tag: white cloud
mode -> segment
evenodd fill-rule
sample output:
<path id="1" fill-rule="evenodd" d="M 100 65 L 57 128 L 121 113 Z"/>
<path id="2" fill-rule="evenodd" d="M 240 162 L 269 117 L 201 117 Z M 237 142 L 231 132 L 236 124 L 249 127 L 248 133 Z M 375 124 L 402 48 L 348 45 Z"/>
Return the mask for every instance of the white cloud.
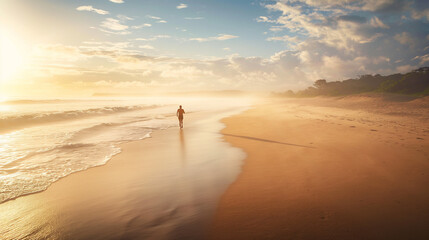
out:
<path id="1" fill-rule="evenodd" d="M 205 18 L 201 17 L 186 17 L 183 19 L 190 20 L 201 20 Z"/>
<path id="2" fill-rule="evenodd" d="M 265 16 L 260 16 L 255 20 L 258 22 L 263 22 L 274 23 L 277 21 L 273 20 L 272 20 Z"/>
<path id="3" fill-rule="evenodd" d="M 396 72 L 404 73 L 409 72 L 415 69 L 416 67 L 417 66 L 413 66 L 408 64 L 406 65 L 399 66 L 396 68 Z"/>
<path id="4" fill-rule="evenodd" d="M 394 39 L 398 41 L 400 43 L 404 45 L 408 45 L 406 44 L 412 45 L 414 44 L 414 40 L 411 38 L 410 34 L 406 32 L 401 32 L 403 33 L 399 33 L 394 36 Z"/>
<path id="5" fill-rule="evenodd" d="M 110 34 L 121 35 L 127 35 L 131 33 L 130 31 L 110 31 L 102 28 L 98 28 L 98 30 L 99 30 L 106 33 Z"/>
<path id="6" fill-rule="evenodd" d="M 155 50 L 152 45 L 142 45 L 125 42 L 85 42 L 85 46 L 76 47 L 68 46 L 49 46 L 44 48 L 51 54 L 44 53 L 40 56 L 49 56 L 49 61 L 58 64 L 54 66 L 44 64 L 51 74 L 68 74 L 68 80 L 74 76 L 78 79 L 85 77 L 87 85 L 93 82 L 100 82 L 100 78 L 109 83 L 105 87 L 112 87 L 131 88 L 140 87 L 144 88 L 149 86 L 161 88 L 176 85 L 183 89 L 226 89 L 271 90 L 283 91 L 287 89 L 297 90 L 305 88 L 312 84 L 314 80 L 324 78 L 329 81 L 336 80 L 341 80 L 351 77 L 355 77 L 359 74 L 366 74 L 374 69 L 372 65 L 381 66 L 393 62 L 388 57 L 380 56 L 373 58 L 362 56 L 342 56 L 321 54 L 321 50 L 318 46 L 322 43 L 314 41 L 315 47 L 308 42 L 303 45 L 298 45 L 298 49 L 278 52 L 269 58 L 255 57 L 242 57 L 236 54 L 220 59 L 199 59 L 156 57 L 144 55 L 140 50 Z M 89 70 L 74 64 L 73 60 L 77 63 L 83 59 L 97 57 L 105 60 L 109 67 L 100 67 L 90 74 L 85 75 Z M 390 70 L 405 72 L 415 68 L 412 64 L 403 63 Z M 427 62 L 429 57 L 425 55 L 414 58 L 418 60 Z M 133 46 L 137 46 L 139 50 L 134 50 Z M 229 51 L 229 48 L 224 48 L 223 51 Z M 160 38 L 166 37 L 161 35 Z M 385 73 L 389 73 L 388 69 Z"/>
<path id="7" fill-rule="evenodd" d="M 146 17 L 151 19 L 158 20 L 157 23 L 166 23 L 168 22 L 164 20 L 160 17 L 149 15 L 146 16 Z"/>
<path id="8" fill-rule="evenodd" d="M 372 18 L 370 22 L 370 25 L 377 28 L 383 28 L 387 29 L 390 27 L 388 26 L 382 22 L 379 18 L 375 16 L 375 17 Z"/>
<path id="9" fill-rule="evenodd" d="M 153 46 L 149 45 L 140 45 L 139 48 L 152 50 L 155 48 Z"/>
<path id="10" fill-rule="evenodd" d="M 375 0 L 280 0 L 265 6 L 268 10 L 265 16 L 257 17 L 253 22 L 261 22 L 260 27 L 266 27 L 266 35 L 259 35 L 269 41 L 281 41 L 294 48 L 277 52 L 270 57 L 242 57 L 237 54 L 232 54 L 225 58 L 215 58 L 198 59 L 174 57 L 146 56 L 146 52 L 156 52 L 153 41 L 172 37 L 168 35 L 147 35 L 143 38 L 131 37 L 129 43 L 85 42 L 83 46 L 53 46 L 44 50 L 51 53 L 43 55 L 50 60 L 43 59 L 44 69 L 49 69 L 52 74 L 61 72 L 73 74 L 89 72 L 82 60 L 94 57 L 106 62 L 105 66 L 94 67 L 92 71 L 100 71 L 103 75 L 86 75 L 75 79 L 95 79 L 105 87 L 117 86 L 126 88 L 154 86 L 180 86 L 186 89 L 201 88 L 205 89 L 216 88 L 258 89 L 282 91 L 288 89 L 298 90 L 308 87 L 316 79 L 324 78 L 329 81 L 353 78 L 359 75 L 372 73 L 391 74 L 398 71 L 405 72 L 411 70 L 416 66 L 429 63 L 429 54 L 427 54 L 429 36 L 424 28 L 427 24 L 424 8 L 418 11 L 410 8 L 401 12 L 379 12 L 390 10 L 385 7 L 402 0 L 380 0 L 380 4 Z M 129 34 L 128 29 L 137 27 L 123 23 L 129 20 L 126 16 L 103 20 L 100 30 L 110 34 Z M 219 34 L 205 37 L 187 39 L 199 42 L 222 41 L 239 37 L 227 34 Z M 152 25 L 164 20 L 160 17 L 148 15 L 146 21 Z M 218 45 L 219 54 L 230 54 L 231 48 Z M 197 20 L 199 17 L 181 17 L 187 20 Z M 89 8 L 80 11 L 95 11 Z M 181 28 L 175 28 L 179 31 L 186 31 Z M 401 16 L 408 17 L 401 20 Z"/>
<path id="11" fill-rule="evenodd" d="M 143 24 L 135 26 L 133 26 L 130 28 L 136 29 L 140 29 L 146 27 L 150 27 L 153 25 L 146 23 Z"/>
<path id="12" fill-rule="evenodd" d="M 219 35 L 215 37 L 199 38 L 191 38 L 188 40 L 201 42 L 212 41 L 217 41 L 215 40 L 222 41 L 237 38 L 238 38 L 238 36 L 226 34 L 219 34 Z"/>
<path id="13" fill-rule="evenodd" d="M 119 3 L 124 3 L 124 1 L 122 0 L 108 0 L 111 2 L 121 4 Z"/>
<path id="14" fill-rule="evenodd" d="M 156 16 L 148 15 L 145 17 L 158 20 L 163 19 L 161 18 Z"/>
<path id="15" fill-rule="evenodd" d="M 182 3 L 177 6 L 175 7 L 178 9 L 183 9 L 188 7 L 187 4 Z"/>
<path id="16" fill-rule="evenodd" d="M 421 56 L 417 56 L 413 58 L 413 60 L 416 59 L 420 60 L 420 63 L 418 64 L 422 65 L 426 63 L 427 62 L 429 62 L 429 54 L 428 54 Z"/>
<path id="17" fill-rule="evenodd" d="M 149 38 L 137 38 L 133 40 L 140 41 L 153 41 Z"/>
<path id="18" fill-rule="evenodd" d="M 269 30 L 273 32 L 279 32 L 284 30 L 284 27 L 282 26 L 271 26 Z"/>
<path id="19" fill-rule="evenodd" d="M 119 20 L 111 18 L 107 18 L 101 23 L 101 27 L 103 27 L 111 30 L 118 31 L 122 31 L 128 29 L 128 26 L 121 24 Z"/>
<path id="20" fill-rule="evenodd" d="M 134 20 L 133 18 L 123 15 L 117 15 L 117 19 L 118 18 L 123 21 Z"/>
<path id="21" fill-rule="evenodd" d="M 141 41 L 154 41 L 158 39 L 164 39 L 171 38 L 171 36 L 169 35 L 157 35 L 153 36 L 149 38 L 137 38 L 134 40 Z"/>
<path id="22" fill-rule="evenodd" d="M 167 38 L 171 38 L 171 36 L 170 35 L 162 34 L 163 35 L 159 35 L 153 36 L 157 39 L 162 38 L 164 39 Z"/>
<path id="23" fill-rule="evenodd" d="M 238 38 L 238 36 L 226 34 L 220 34 L 217 38 L 216 36 L 216 40 L 226 40 L 231 39 Z"/>
<path id="24" fill-rule="evenodd" d="M 93 7 L 89 5 L 87 6 L 80 6 L 76 8 L 76 10 L 81 11 L 89 11 L 94 12 L 101 15 L 105 15 L 109 14 L 109 12 L 104 10 L 93 8 Z"/>
<path id="25" fill-rule="evenodd" d="M 429 7 L 428 9 L 418 10 L 413 10 L 412 13 L 412 18 L 417 19 L 421 19 L 426 18 L 426 20 L 429 20 Z"/>
<path id="26" fill-rule="evenodd" d="M 293 37 L 286 35 L 282 36 L 274 37 L 267 38 L 268 41 L 281 41 L 285 43 L 286 43 L 287 46 L 290 47 L 294 48 L 296 44 L 298 44 L 300 42 L 298 37 L 296 36 Z"/>
<path id="27" fill-rule="evenodd" d="M 271 41 L 283 41 L 289 43 L 295 43 L 295 44 L 299 42 L 299 40 L 297 36 L 292 37 L 287 35 L 283 35 L 285 36 L 275 37 L 271 37 L 266 40 Z"/>
<path id="28" fill-rule="evenodd" d="M 363 24 L 362 17 L 350 15 L 351 16 L 339 15 L 336 22 L 332 22 L 333 20 L 328 21 L 324 8 L 316 9 L 310 13 L 299 5 L 289 5 L 281 1 L 264 6 L 270 10 L 283 12 L 276 20 L 276 23 L 282 26 L 272 26 L 269 30 L 274 31 L 290 30 L 288 31 L 290 32 L 305 36 L 307 38 L 313 38 L 327 45 L 350 53 L 356 50 L 356 47 L 360 44 L 368 43 L 376 39 L 371 35 L 365 35 L 360 32 Z M 340 19 L 356 19 L 360 21 L 345 21 Z M 316 3 L 310 1 L 311 5 Z M 260 20 L 266 20 L 264 18 Z"/>

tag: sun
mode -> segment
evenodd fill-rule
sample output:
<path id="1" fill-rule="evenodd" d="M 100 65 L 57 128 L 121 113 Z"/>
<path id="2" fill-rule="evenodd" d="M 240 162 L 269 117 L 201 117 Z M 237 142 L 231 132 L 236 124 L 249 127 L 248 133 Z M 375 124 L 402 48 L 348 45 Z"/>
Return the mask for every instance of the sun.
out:
<path id="1" fill-rule="evenodd" d="M 13 38 L 12 35 L 7 34 L 4 32 L 0 32 L 0 83 L 5 83 L 11 81 L 22 68 L 24 64 L 24 50 L 22 49 L 22 45 L 18 40 Z"/>

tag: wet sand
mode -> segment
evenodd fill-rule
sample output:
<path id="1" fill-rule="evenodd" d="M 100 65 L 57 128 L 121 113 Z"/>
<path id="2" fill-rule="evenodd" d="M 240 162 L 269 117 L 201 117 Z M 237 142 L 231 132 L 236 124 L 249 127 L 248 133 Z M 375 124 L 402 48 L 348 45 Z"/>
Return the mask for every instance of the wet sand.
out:
<path id="1" fill-rule="evenodd" d="M 238 110 L 230 109 L 232 111 L 191 113 L 185 117 L 185 129 L 173 128 L 154 132 L 151 138 L 140 141 L 125 143 L 120 147 L 124 150 L 105 165 L 70 175 L 51 185 L 46 191 L 22 197 L 0 204 L 0 239 L 173 239 L 199 239 L 204 238 L 213 215 L 216 204 L 228 185 L 234 181 L 240 170 L 244 154 L 240 149 L 233 148 L 223 140 L 219 131 L 224 127 L 218 120 Z"/>
<path id="2" fill-rule="evenodd" d="M 274 100 L 261 104 L 242 114 L 225 119 L 227 127 L 222 131 L 227 141 L 244 150 L 248 155 L 237 181 L 232 184 L 221 198 L 211 229 L 211 239 L 429 239 L 429 108 L 420 102 L 395 103 L 389 102 L 381 103 L 376 99 L 316 99 L 306 99 Z"/>

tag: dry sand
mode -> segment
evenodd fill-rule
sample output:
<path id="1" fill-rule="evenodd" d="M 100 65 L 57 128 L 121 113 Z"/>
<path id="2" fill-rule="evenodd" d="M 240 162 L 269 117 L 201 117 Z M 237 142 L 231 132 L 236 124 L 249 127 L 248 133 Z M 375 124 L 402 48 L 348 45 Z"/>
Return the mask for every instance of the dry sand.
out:
<path id="1" fill-rule="evenodd" d="M 427 99 L 412 101 L 395 101 L 364 96 L 355 96 L 350 98 L 330 99 L 321 98 L 307 99 L 274 100 L 261 104 L 242 114 L 225 119 L 227 127 L 222 131 L 227 141 L 244 150 L 248 155 L 240 175 L 221 198 L 211 231 L 211 239 L 429 239 L 429 108 Z"/>

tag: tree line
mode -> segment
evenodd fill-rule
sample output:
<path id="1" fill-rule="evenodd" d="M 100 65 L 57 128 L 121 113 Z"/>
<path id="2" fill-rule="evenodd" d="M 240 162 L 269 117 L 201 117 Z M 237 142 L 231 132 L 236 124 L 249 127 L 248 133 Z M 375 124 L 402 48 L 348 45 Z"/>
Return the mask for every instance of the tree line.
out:
<path id="1" fill-rule="evenodd" d="M 329 82 L 324 79 L 320 79 L 314 82 L 313 86 L 308 87 L 307 89 L 295 92 L 290 90 L 282 93 L 274 93 L 278 96 L 299 97 L 324 96 L 337 96 L 355 94 L 373 92 L 388 93 L 392 93 L 417 96 L 429 96 L 429 67 L 423 67 L 404 74 L 399 73 L 386 76 L 383 76 L 379 74 L 373 75 L 362 75 L 354 79 L 349 79 L 342 81 Z"/>

